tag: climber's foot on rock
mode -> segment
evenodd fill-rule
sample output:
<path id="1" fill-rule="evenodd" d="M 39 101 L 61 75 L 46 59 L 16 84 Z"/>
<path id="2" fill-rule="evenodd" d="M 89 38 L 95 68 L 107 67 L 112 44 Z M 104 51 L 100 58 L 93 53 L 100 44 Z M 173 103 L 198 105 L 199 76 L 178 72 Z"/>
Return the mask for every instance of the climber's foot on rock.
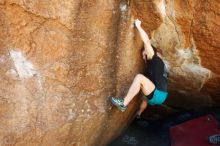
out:
<path id="1" fill-rule="evenodd" d="M 110 99 L 112 103 L 113 104 L 118 107 L 119 110 L 123 112 L 127 109 L 126 108 L 124 105 L 124 100 L 122 98 L 116 97 L 110 97 Z"/>

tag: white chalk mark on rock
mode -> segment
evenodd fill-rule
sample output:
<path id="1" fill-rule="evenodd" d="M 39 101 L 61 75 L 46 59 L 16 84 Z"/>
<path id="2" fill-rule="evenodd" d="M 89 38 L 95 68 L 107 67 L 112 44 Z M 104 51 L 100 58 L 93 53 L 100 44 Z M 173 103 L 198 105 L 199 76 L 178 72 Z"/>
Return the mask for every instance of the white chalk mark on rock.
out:
<path id="1" fill-rule="evenodd" d="M 5 61 L 5 56 L 0 56 L 0 63 L 4 63 Z"/>
<path id="2" fill-rule="evenodd" d="M 192 53 L 191 49 L 187 48 L 188 49 L 178 49 L 177 52 L 177 56 L 178 56 L 183 59 L 189 59 L 193 57 L 193 51 Z"/>
<path id="3" fill-rule="evenodd" d="M 17 71 L 15 69 L 11 69 L 7 71 L 6 74 L 6 75 L 11 77 L 16 80 L 17 80 L 18 76 Z"/>
<path id="4" fill-rule="evenodd" d="M 204 85 L 207 81 L 210 77 L 211 78 L 212 71 L 207 68 L 203 67 L 200 63 L 200 59 L 198 55 L 197 50 L 192 49 L 188 48 L 182 48 L 177 50 L 176 55 L 177 59 L 176 62 L 178 62 L 179 66 L 180 67 L 175 67 L 172 69 L 175 76 L 176 75 L 184 76 L 184 78 L 194 80 L 193 83 L 198 89 L 198 90 L 202 89 Z"/>
<path id="5" fill-rule="evenodd" d="M 166 5 L 165 0 L 163 0 L 159 3 L 158 7 L 163 17 L 167 16 L 166 15 Z"/>
<path id="6" fill-rule="evenodd" d="M 198 64 L 191 63 L 187 64 L 184 63 L 181 67 L 184 72 L 186 72 L 186 73 L 189 77 L 189 74 L 192 78 L 192 79 L 196 80 L 201 81 L 201 86 L 200 84 L 199 90 L 203 88 L 204 85 L 211 76 L 211 71 L 209 69 L 205 68 L 202 66 Z"/>
<path id="7" fill-rule="evenodd" d="M 69 113 L 68 116 L 68 120 L 71 120 L 76 117 L 76 115 L 71 108 L 70 110 L 69 108 L 68 113 Z"/>
<path id="8" fill-rule="evenodd" d="M 21 79 L 25 79 L 30 78 L 37 74 L 37 72 L 34 68 L 32 64 L 26 60 L 26 59 L 22 54 L 21 52 L 13 50 L 10 51 L 10 56 L 12 59 L 14 63 L 16 70 L 18 74 Z"/>
<path id="9" fill-rule="evenodd" d="M 198 64 L 189 63 L 187 64 L 184 63 L 181 67 L 185 73 L 186 72 L 188 74 L 194 75 L 196 79 L 197 78 L 198 78 L 202 79 L 200 80 L 210 78 L 211 71 L 208 69 L 203 67 Z"/>
<path id="10" fill-rule="evenodd" d="M 125 12 L 127 9 L 127 5 L 123 3 L 122 4 L 121 2 L 120 7 L 121 12 Z"/>

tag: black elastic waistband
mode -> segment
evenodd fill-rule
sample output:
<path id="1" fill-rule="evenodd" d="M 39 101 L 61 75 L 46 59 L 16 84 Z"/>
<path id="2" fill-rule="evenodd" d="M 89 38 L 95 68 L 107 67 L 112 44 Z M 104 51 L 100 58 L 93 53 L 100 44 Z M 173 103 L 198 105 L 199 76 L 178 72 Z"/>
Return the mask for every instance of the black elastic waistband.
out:
<path id="1" fill-rule="evenodd" d="M 156 89 L 156 86 L 155 88 L 150 94 L 146 96 L 149 100 L 153 98 L 154 93 Z"/>

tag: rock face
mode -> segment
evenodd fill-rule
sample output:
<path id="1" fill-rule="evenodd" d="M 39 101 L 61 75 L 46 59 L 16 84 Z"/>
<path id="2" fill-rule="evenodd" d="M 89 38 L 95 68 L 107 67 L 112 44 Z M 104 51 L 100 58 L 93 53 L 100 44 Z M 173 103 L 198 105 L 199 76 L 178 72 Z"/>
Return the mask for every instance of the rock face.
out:
<path id="1" fill-rule="evenodd" d="M 121 113 L 109 104 L 107 97 L 111 95 L 124 96 L 135 74 L 142 71 L 143 63 L 140 54 L 141 42 L 133 25 L 133 21 L 137 17 L 143 21 L 142 25 L 151 37 L 152 44 L 159 49 L 169 69 L 170 77 L 168 105 L 185 108 L 192 107 L 219 105 L 220 89 L 220 51 L 219 47 L 220 41 L 220 19 L 219 14 L 220 6 L 217 0 L 200 1 L 196 0 L 145 0 L 115 1 L 93 0 L 84 1 L 76 0 L 31 1 L 25 0 L 0 0 L 0 65 L 1 69 L 0 76 L 0 146 L 33 146 L 37 145 L 48 146 L 80 146 L 105 145 L 122 131 L 129 123 L 138 107 L 139 99 L 137 98 L 131 103 L 125 113 Z"/>
<path id="2" fill-rule="evenodd" d="M 219 73 L 220 67 L 219 51 L 220 37 L 219 30 L 220 32 L 220 21 L 219 12 L 220 4 L 216 1 L 207 0 L 209 1 L 189 0 L 191 1 L 183 0 L 179 0 L 175 1 L 163 1 L 158 4 L 160 10 L 163 15 L 163 22 L 159 28 L 153 32 L 153 38 L 154 42 L 159 48 L 161 47 L 162 52 L 170 67 L 171 82 L 170 83 L 170 90 L 176 90 L 180 96 L 174 94 L 173 106 L 179 101 L 179 105 L 184 107 L 201 106 L 217 104 L 219 105 L 220 89 L 219 91 L 220 83 L 220 77 Z M 189 97 L 189 100 L 185 97 Z M 171 32 L 170 34 L 166 32 Z"/>

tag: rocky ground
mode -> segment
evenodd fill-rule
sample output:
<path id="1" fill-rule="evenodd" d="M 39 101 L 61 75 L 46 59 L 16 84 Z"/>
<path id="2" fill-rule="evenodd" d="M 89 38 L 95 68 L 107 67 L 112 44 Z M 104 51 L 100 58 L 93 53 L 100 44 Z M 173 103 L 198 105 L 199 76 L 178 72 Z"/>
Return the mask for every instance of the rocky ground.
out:
<path id="1" fill-rule="evenodd" d="M 129 127 L 129 128 L 124 131 L 117 139 L 108 145 L 109 146 L 169 146 L 171 145 L 169 133 L 169 128 L 173 126 L 195 118 L 203 115 L 210 114 L 212 114 L 220 123 L 220 108 L 207 108 L 209 109 L 205 109 L 197 111 L 188 111 L 176 113 L 168 117 L 161 119 L 154 121 L 156 120 L 142 119 L 135 119 Z"/>

